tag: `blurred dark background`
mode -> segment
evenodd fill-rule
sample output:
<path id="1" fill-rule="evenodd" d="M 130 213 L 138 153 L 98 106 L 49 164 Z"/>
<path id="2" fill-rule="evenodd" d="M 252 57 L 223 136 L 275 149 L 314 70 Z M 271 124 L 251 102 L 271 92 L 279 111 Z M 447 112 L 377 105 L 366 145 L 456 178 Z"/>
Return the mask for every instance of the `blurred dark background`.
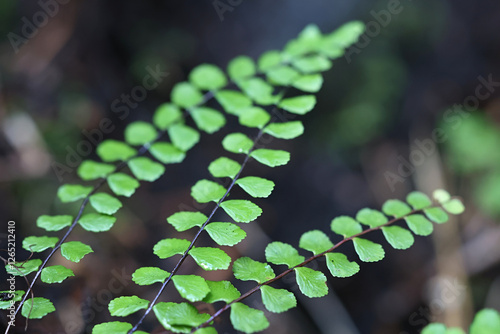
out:
<path id="1" fill-rule="evenodd" d="M 402 198 L 413 189 L 429 193 L 441 186 L 465 199 L 466 213 L 444 225 L 436 226 L 432 237 L 417 237 L 414 246 L 406 251 L 395 251 L 385 243 L 386 258 L 378 264 L 362 264 L 360 273 L 349 279 L 329 279 L 330 295 L 313 301 L 298 295 L 299 307 L 281 315 L 268 314 L 272 326 L 264 333 L 417 333 L 432 320 L 466 328 L 476 310 L 486 306 L 500 309 L 500 38 L 500 3 L 495 0 L 463 1 L 330 1 L 326 0 L 218 1 L 228 6 L 226 12 L 217 11 L 212 1 L 133 1 L 59 0 L 57 8 L 42 5 L 50 2 L 2 0 L 0 4 L 0 181 L 0 214 L 3 226 L 14 219 L 19 246 L 23 237 L 43 233 L 34 224 L 40 214 L 76 214 L 76 205 L 61 204 L 55 195 L 61 183 L 79 183 L 75 171 L 80 155 L 72 153 L 89 132 L 97 139 L 101 120 L 110 119 L 114 128 L 102 137 L 122 139 L 124 126 L 136 120 L 150 120 L 157 106 L 169 100 L 173 84 L 185 80 L 190 70 L 200 63 L 212 63 L 224 68 L 229 60 L 241 54 L 255 59 L 266 50 L 280 49 L 309 23 L 317 24 L 325 34 L 353 19 L 369 23 L 371 29 L 348 55 L 336 60 L 332 69 L 328 71 L 314 111 L 302 118 L 307 132 L 293 142 L 275 141 L 271 145 L 289 150 L 293 158 L 287 166 L 271 169 L 251 163 L 247 172 L 274 180 L 277 186 L 270 199 L 256 201 L 265 212 L 255 223 L 244 226 L 250 236 L 240 246 L 226 250 L 234 257 L 245 255 L 264 260 L 264 244 L 274 239 L 296 245 L 303 232 L 315 228 L 328 232 L 331 219 L 339 215 L 353 215 L 363 207 L 379 208 L 386 198 Z M 159 239 L 177 234 L 164 220 L 172 213 L 196 205 L 190 197 L 190 187 L 199 179 L 208 177 L 207 165 L 222 153 L 220 139 L 238 126 L 233 122 L 214 135 L 205 135 L 181 165 L 169 165 L 163 178 L 152 184 L 143 184 L 131 199 L 126 199 L 113 229 L 107 233 L 93 234 L 79 230 L 70 237 L 90 244 L 95 251 L 78 264 L 69 264 L 78 276 L 54 287 L 39 282 L 34 294 L 52 299 L 58 311 L 41 321 L 30 321 L 29 333 L 90 333 L 91 326 L 111 319 L 106 306 L 111 297 L 134 294 L 151 299 L 156 289 L 135 286 L 129 276 L 139 266 L 162 265 L 167 271 L 174 263 L 169 260 L 156 261 L 151 249 Z M 117 112 L 113 102 L 139 85 L 150 70 L 159 68 L 169 74 L 125 115 Z M 188 260 L 182 272 L 195 272 L 211 279 L 229 279 L 230 272 L 202 273 Z M 165 332 L 151 314 L 143 328 L 153 333 Z M 216 325 L 220 333 L 233 333 L 226 314 Z M 284 279 L 280 286 L 299 292 L 292 279 Z M 42 23 L 33 31 L 26 25 L 41 16 Z M 247 302 L 250 306 L 261 307 L 258 297 Z M 174 300 L 179 298 L 171 285 L 167 290 Z M 19 247 L 17 259 L 30 256 Z M 343 249 L 354 260 L 352 245 Z M 23 325 L 20 318 L 15 332 L 21 333 Z M 59 256 L 52 263 L 69 263 Z M 392 8 L 398 8 L 397 13 L 384 16 Z M 322 261 L 312 268 L 326 268 Z M 39 12 L 50 14 L 46 22 Z M 97 158 L 90 150 L 85 158 Z M 382 242 L 381 234 L 370 238 Z"/>

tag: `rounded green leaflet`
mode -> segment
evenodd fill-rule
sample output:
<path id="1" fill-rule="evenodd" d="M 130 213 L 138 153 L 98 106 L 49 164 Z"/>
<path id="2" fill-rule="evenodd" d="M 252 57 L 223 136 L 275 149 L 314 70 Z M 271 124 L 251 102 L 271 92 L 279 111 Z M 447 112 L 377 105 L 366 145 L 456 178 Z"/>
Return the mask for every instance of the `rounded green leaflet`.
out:
<path id="1" fill-rule="evenodd" d="M 171 92 L 171 101 L 179 107 L 188 109 L 197 105 L 203 102 L 203 96 L 199 90 L 191 84 L 187 82 L 176 83 Z"/>
<path id="2" fill-rule="evenodd" d="M 407 230 L 401 227 L 397 226 L 386 226 L 382 227 L 382 231 L 386 239 L 393 248 L 398 249 L 407 249 L 412 246 L 414 242 L 414 238 L 412 234 Z"/>
<path id="3" fill-rule="evenodd" d="M 226 189 L 218 183 L 204 179 L 197 182 L 191 189 L 191 195 L 196 201 L 200 203 L 217 202 L 225 195 Z"/>
<path id="4" fill-rule="evenodd" d="M 187 250 L 190 244 L 190 241 L 184 239 L 168 238 L 159 241 L 153 248 L 153 253 L 161 259 L 168 258 L 175 255 L 182 254 Z"/>
<path id="5" fill-rule="evenodd" d="M 326 71 L 330 69 L 332 65 L 330 60 L 323 56 L 319 55 L 313 55 L 304 57 L 300 58 L 297 58 L 292 61 L 292 65 L 301 72 L 307 74 L 314 74 L 314 73 Z"/>
<path id="6" fill-rule="evenodd" d="M 259 162 L 270 167 L 281 166 L 287 164 L 290 159 L 290 153 L 282 150 L 264 149 L 257 149 L 251 152 L 250 156 L 257 160 Z"/>
<path id="7" fill-rule="evenodd" d="M 227 200 L 220 204 L 223 209 L 235 222 L 244 223 L 248 223 L 254 220 L 260 216 L 263 210 L 255 204 L 247 200 Z"/>
<path id="8" fill-rule="evenodd" d="M 193 84 L 198 88 L 204 90 L 214 90 L 219 89 L 223 87 L 227 84 L 227 80 L 224 73 L 217 66 L 210 64 L 201 64 L 192 70 L 189 76 L 189 81 Z"/>
<path id="9" fill-rule="evenodd" d="M 233 153 L 237 153 L 248 154 L 250 150 L 253 146 L 254 142 L 243 133 L 230 133 L 223 139 L 222 144 L 225 150 Z"/>
<path id="10" fill-rule="evenodd" d="M 308 93 L 314 93 L 318 92 L 321 88 L 324 80 L 322 75 L 320 74 L 310 74 L 306 75 L 302 75 L 298 77 L 293 81 L 292 86 L 297 89 L 301 90 Z"/>
<path id="11" fill-rule="evenodd" d="M 321 231 L 317 230 L 313 230 L 305 233 L 301 236 L 299 243 L 299 247 L 314 253 L 316 255 L 324 252 L 330 249 L 334 246 L 326 234 Z"/>
<path id="12" fill-rule="evenodd" d="M 271 50 L 266 52 L 261 55 L 258 61 L 258 65 L 259 71 L 264 72 L 265 72 L 273 67 L 274 67 L 281 64 L 283 58 L 280 51 L 276 50 Z"/>
<path id="13" fill-rule="evenodd" d="M 142 309 L 146 309 L 149 305 L 149 301 L 138 297 L 134 295 L 135 296 L 124 296 L 116 298 L 110 301 L 108 308 L 111 315 L 114 316 L 124 317 L 134 313 Z"/>
<path id="14" fill-rule="evenodd" d="M 135 149 L 131 148 L 130 146 L 123 142 L 111 139 L 107 139 L 100 143 L 97 148 L 97 153 L 100 158 L 105 162 L 125 161 L 132 157 L 137 153 Z"/>
<path id="15" fill-rule="evenodd" d="M 93 195 L 89 199 L 90 203 L 94 209 L 100 213 L 111 215 L 115 213 L 122 207 L 122 203 L 114 197 L 106 193 L 98 193 Z"/>
<path id="16" fill-rule="evenodd" d="M 328 288 L 326 282 L 326 276 L 321 272 L 305 267 L 299 267 L 294 269 L 296 276 L 296 280 L 300 290 L 303 294 L 310 298 L 322 297 L 328 294 Z"/>
<path id="17" fill-rule="evenodd" d="M 167 142 L 157 142 L 150 146 L 150 153 L 158 160 L 165 164 L 179 163 L 183 161 L 186 155 L 185 152 L 179 149 L 172 144 Z"/>
<path id="18" fill-rule="evenodd" d="M 280 242 L 272 242 L 266 246 L 265 252 L 266 260 L 271 263 L 278 265 L 284 264 L 291 268 L 303 262 L 305 259 L 303 256 L 299 255 L 297 250 L 295 248 L 288 244 Z"/>
<path id="19" fill-rule="evenodd" d="M 107 178 L 108 184 L 113 192 L 117 195 L 121 196 L 130 197 L 135 191 L 139 186 L 139 182 L 135 179 L 127 174 L 119 173 L 115 173 L 111 175 Z"/>
<path id="20" fill-rule="evenodd" d="M 115 166 L 90 160 L 84 160 L 77 169 L 77 173 L 82 180 L 87 181 L 93 180 L 101 178 L 104 178 L 115 170 Z"/>
<path id="21" fill-rule="evenodd" d="M 202 300 L 206 303 L 213 303 L 218 301 L 222 301 L 226 303 L 229 303 L 241 296 L 240 292 L 228 281 L 207 281 L 206 282 L 210 290 L 206 297 Z"/>
<path id="22" fill-rule="evenodd" d="M 350 217 L 346 216 L 340 216 L 332 220 L 331 225 L 331 230 L 336 233 L 343 236 L 345 238 L 347 238 L 362 232 L 362 227 L 357 221 Z"/>
<path id="23" fill-rule="evenodd" d="M 66 203 L 73 202 L 84 198 L 94 189 L 89 186 L 73 185 L 67 184 L 61 186 L 58 190 L 57 195 L 61 202 Z"/>
<path id="24" fill-rule="evenodd" d="M 273 190 L 275 185 L 274 182 L 260 177 L 249 176 L 247 177 L 241 178 L 236 181 L 236 185 L 237 184 L 250 195 L 255 198 L 265 198 L 269 196 Z"/>
<path id="25" fill-rule="evenodd" d="M 55 308 L 51 301 L 45 298 L 39 297 L 33 298 L 28 298 L 23 305 L 21 313 L 24 317 L 31 319 L 40 319 L 50 313 L 54 312 Z"/>
<path id="26" fill-rule="evenodd" d="M 324 37 L 319 28 L 316 24 L 308 24 L 299 34 L 297 38 L 297 40 L 301 43 L 310 47 L 314 47 L 314 48 L 310 50 L 316 50 L 317 48 L 321 46 L 321 44 L 323 37 Z"/>
<path id="27" fill-rule="evenodd" d="M 78 262 L 86 255 L 94 251 L 91 247 L 81 242 L 77 241 L 69 241 L 71 242 L 66 242 L 61 245 L 61 255 L 70 261 L 74 262 Z"/>
<path id="28" fill-rule="evenodd" d="M 395 218 L 399 218 L 404 216 L 408 214 L 412 211 L 410 207 L 405 203 L 399 200 L 398 200 L 390 199 L 392 200 L 388 200 L 382 205 L 382 210 L 386 215 L 390 216 L 394 216 Z"/>
<path id="29" fill-rule="evenodd" d="M 6 310 L 10 308 L 11 308 L 11 301 L 16 302 L 22 301 L 21 300 L 25 293 L 25 291 L 19 290 L 10 291 L 12 290 L 8 290 L 4 291 L 0 291 L 0 294 L 5 295 L 13 295 L 13 297 L 9 296 L 7 296 L 11 298 L 7 300 L 0 300 L 0 309 Z"/>
<path id="30" fill-rule="evenodd" d="M 248 281 L 250 280 L 255 281 L 260 284 L 265 282 L 275 277 L 275 273 L 269 264 L 256 261 L 248 257 L 241 257 L 234 261 L 232 269 L 235 277 L 236 278 L 243 281 Z"/>
<path id="31" fill-rule="evenodd" d="M 153 117 L 153 122 L 155 126 L 162 130 L 166 130 L 170 126 L 178 121 L 182 118 L 182 113 L 179 107 L 174 104 L 170 103 L 164 103 L 159 106 L 156 111 Z"/>
<path id="32" fill-rule="evenodd" d="M 422 215 L 418 214 L 416 214 L 405 217 L 406 222 L 409 228 L 417 235 L 423 236 L 427 236 L 431 234 L 433 231 L 433 224 Z"/>
<path id="33" fill-rule="evenodd" d="M 260 105 L 266 106 L 277 102 L 278 96 L 273 96 L 274 87 L 261 78 L 257 77 L 252 77 L 252 78 L 238 81 L 238 84 L 242 91 L 254 101 Z M 244 111 L 241 111 L 240 115 L 244 113 Z"/>
<path id="34" fill-rule="evenodd" d="M 289 86 L 301 75 L 298 71 L 286 65 L 280 65 L 282 66 L 277 66 L 270 69 L 266 72 L 267 81 L 274 85 L 281 86 Z"/>
<path id="35" fill-rule="evenodd" d="M 156 267 L 143 267 L 137 269 L 132 275 L 132 280 L 138 285 L 150 285 L 158 282 L 163 283 L 167 278 L 170 274 L 168 272 Z"/>
<path id="36" fill-rule="evenodd" d="M 344 278 L 352 276 L 357 273 L 360 269 L 359 265 L 353 261 L 352 262 L 348 260 L 347 256 L 341 253 L 325 253 L 327 266 L 331 274 L 335 277 Z"/>
<path id="37" fill-rule="evenodd" d="M 298 56 L 303 55 L 310 52 L 317 51 L 321 47 L 323 38 L 321 32 L 318 27 L 314 24 L 309 24 L 302 30 L 297 39 L 290 41 L 285 47 L 285 52 L 292 56 Z"/>
<path id="38" fill-rule="evenodd" d="M 246 232 L 242 229 L 236 225 L 231 223 L 218 222 L 214 222 L 207 225 L 205 229 L 210 236 L 218 245 L 227 246 L 233 246 L 237 244 L 246 237 Z"/>
<path id="39" fill-rule="evenodd" d="M 307 113 L 313 109 L 316 103 L 316 97 L 313 95 L 306 95 L 284 99 L 279 103 L 279 107 L 289 112 L 296 114 L 303 115 Z"/>
<path id="40" fill-rule="evenodd" d="M 355 43 L 358 39 L 360 35 L 364 32 L 365 28 L 365 24 L 360 21 L 351 21 L 344 24 L 335 30 L 331 33 L 325 36 L 329 43 L 340 46 L 344 48 L 348 47 L 350 45 Z"/>
<path id="41" fill-rule="evenodd" d="M 44 229 L 48 231 L 58 231 L 68 226 L 70 226 L 73 220 L 73 217 L 68 215 L 59 215 L 53 216 L 43 215 L 37 218 L 37 220 L 36 225 L 39 227 Z"/>
<path id="42" fill-rule="evenodd" d="M 438 323 L 432 323 L 428 325 L 422 330 L 421 334 L 446 334 L 447 330 L 445 325 Z"/>
<path id="43" fill-rule="evenodd" d="M 259 107 L 247 107 L 249 108 L 242 109 L 239 116 L 239 121 L 241 125 L 249 127 L 255 127 L 261 129 L 270 121 L 271 117 L 268 112 L 263 109 Z"/>
<path id="44" fill-rule="evenodd" d="M 208 217 L 200 212 L 192 212 L 184 211 L 175 213 L 167 218 L 167 222 L 173 226 L 177 231 L 181 232 L 187 230 L 196 226 L 201 226 L 207 221 Z"/>
<path id="45" fill-rule="evenodd" d="M 458 215 L 464 212 L 465 208 L 463 204 L 460 200 L 455 198 L 456 199 L 451 199 L 451 200 L 447 202 L 442 204 L 443 208 L 448 212 L 455 215 Z"/>
<path id="46" fill-rule="evenodd" d="M 196 107 L 191 110 L 190 113 L 198 128 L 210 134 L 217 132 L 220 129 L 226 124 L 226 120 L 222 113 L 214 109 L 206 107 Z"/>
<path id="47" fill-rule="evenodd" d="M 129 167 L 136 178 L 140 180 L 152 182 L 156 180 L 163 175 L 165 171 L 165 167 L 161 164 L 150 159 L 146 157 L 138 157 L 131 159 L 128 163 Z"/>
<path id="48" fill-rule="evenodd" d="M 407 202 L 416 210 L 419 210 L 427 207 L 431 205 L 433 203 L 427 195 L 423 193 L 418 191 L 414 191 L 414 192 L 409 193 L 406 198 Z"/>
<path id="49" fill-rule="evenodd" d="M 16 276 L 24 276 L 35 271 L 37 271 L 42 262 L 40 259 L 32 259 L 34 260 L 30 260 L 23 262 L 16 262 L 11 264 L 7 264 L 5 267 L 8 274 Z"/>
<path id="50" fill-rule="evenodd" d="M 307 53 L 311 51 L 313 51 L 308 48 L 306 44 L 302 42 L 302 43 L 297 39 L 292 39 L 286 44 L 284 49 L 283 52 L 286 57 L 286 59 L 290 60 L 296 58 L 296 57 Z"/>
<path id="51" fill-rule="evenodd" d="M 210 291 L 209 287 L 206 282 L 205 279 L 200 276 L 194 275 L 175 275 L 172 279 L 176 289 L 182 297 L 192 302 L 202 301 Z"/>
<path id="52" fill-rule="evenodd" d="M 90 213 L 84 215 L 80 218 L 78 222 L 85 230 L 93 232 L 101 232 L 108 231 L 112 227 L 116 220 L 116 218 L 112 216 L 100 214 Z"/>
<path id="53" fill-rule="evenodd" d="M 133 327 L 131 324 L 123 322 L 115 321 L 113 322 L 108 322 L 99 324 L 93 327 L 92 334 L 126 334 Z M 137 333 L 139 332 L 134 332 Z"/>
<path id="54" fill-rule="evenodd" d="M 483 309 L 477 313 L 470 328 L 470 334 L 497 334 L 500 327 L 500 314 L 497 310 L 493 309 Z"/>
<path id="55" fill-rule="evenodd" d="M 66 279 L 67 278 L 73 276 L 75 276 L 72 270 L 61 265 L 57 265 L 53 266 L 46 267 L 42 270 L 41 275 L 41 280 L 45 283 L 60 283 Z"/>
<path id="56" fill-rule="evenodd" d="M 388 222 L 388 218 L 383 214 L 379 211 L 367 208 L 364 208 L 359 211 L 356 216 L 356 220 L 372 228 L 380 226 Z"/>
<path id="57" fill-rule="evenodd" d="M 231 258 L 222 250 L 217 248 L 207 247 L 197 247 L 190 250 L 189 253 L 193 258 L 198 265 L 203 269 L 208 271 L 217 270 L 224 270 L 228 269 L 231 262 Z"/>
<path id="58" fill-rule="evenodd" d="M 193 305 L 186 303 L 160 302 L 153 307 L 153 310 L 157 318 L 164 328 L 173 332 L 179 333 L 189 333 L 193 327 L 197 327 L 209 319 L 211 315 L 204 313 L 199 313 L 197 309 Z"/>
<path id="59" fill-rule="evenodd" d="M 288 291 L 284 289 L 276 289 L 271 287 L 267 285 L 261 286 L 262 301 L 267 310 L 274 313 L 281 313 L 286 311 L 296 306 L 297 302 L 295 297 L 293 293 Z"/>
<path id="60" fill-rule="evenodd" d="M 359 257 L 361 261 L 366 262 L 375 262 L 379 261 L 383 259 L 385 255 L 385 253 L 381 245 L 373 242 L 369 240 L 360 238 L 353 238 L 353 242 L 355 250 Z"/>
<path id="61" fill-rule="evenodd" d="M 174 146 L 183 151 L 187 151 L 199 142 L 200 136 L 199 132 L 192 128 L 188 126 L 181 124 L 175 124 L 168 129 L 168 133 L 172 142 Z"/>
<path id="62" fill-rule="evenodd" d="M 252 105 L 252 102 L 250 98 L 238 91 L 230 90 L 222 90 L 224 91 L 219 91 L 214 94 L 216 99 L 227 113 L 238 116 L 241 110 L 248 107 Z"/>
<path id="63" fill-rule="evenodd" d="M 303 134 L 304 132 L 304 127 L 301 121 L 290 121 L 292 122 L 278 123 L 272 123 L 265 127 L 264 132 L 271 135 L 276 138 L 285 139 L 293 139 Z"/>
<path id="64" fill-rule="evenodd" d="M 24 239 L 22 244 L 23 248 L 30 252 L 41 252 L 47 249 L 52 248 L 55 246 L 59 239 L 59 238 L 55 237 L 41 236 L 40 237 L 36 236 L 29 236 Z"/>
<path id="65" fill-rule="evenodd" d="M 152 141 L 155 140 L 158 135 L 157 131 L 152 124 L 145 122 L 141 121 L 137 121 L 129 124 L 126 128 L 124 134 L 125 140 L 128 144 L 136 146 L 137 145 L 143 145 Z"/>
<path id="66" fill-rule="evenodd" d="M 269 323 L 265 316 L 263 311 L 251 308 L 244 304 L 240 303 L 234 303 L 231 307 L 230 316 L 230 320 L 233 326 L 236 330 L 241 331 L 248 334 L 258 332 L 263 330 L 269 327 Z"/>
<path id="67" fill-rule="evenodd" d="M 305 45 L 309 45 L 309 47 L 314 46 L 319 46 L 323 38 L 323 34 L 321 32 L 320 28 L 315 24 L 311 23 L 304 27 L 300 33 L 299 34 L 296 40 L 302 44 Z M 311 49 L 309 50 L 313 50 L 315 49 Z"/>
<path id="68" fill-rule="evenodd" d="M 335 43 L 331 43 L 330 41 L 325 38 L 324 38 L 322 42 L 320 47 L 319 52 L 324 55 L 331 59 L 335 59 L 341 57 L 345 52 L 344 47 L 340 45 Z"/>
<path id="69" fill-rule="evenodd" d="M 237 162 L 233 160 L 226 157 L 220 157 L 210 163 L 208 169 L 211 175 L 215 177 L 229 177 L 233 179 L 241 169 L 241 165 Z"/>
<path id="70" fill-rule="evenodd" d="M 438 189 L 433 192 L 433 198 L 439 202 L 439 203 L 443 203 L 448 202 L 451 198 L 450 194 L 446 190 L 440 189 Z"/>
<path id="71" fill-rule="evenodd" d="M 311 25 L 306 26 L 296 39 L 289 41 L 285 47 L 284 51 L 292 58 L 316 51 L 320 48 L 322 40 L 322 35 L 318 27 L 313 24 L 309 24 Z"/>
<path id="72" fill-rule="evenodd" d="M 235 81 L 253 76 L 256 72 L 255 62 L 250 57 L 246 56 L 238 56 L 229 62 L 227 69 L 230 78 Z"/>
<path id="73" fill-rule="evenodd" d="M 445 223 L 449 220 L 449 216 L 448 215 L 445 211 L 438 207 L 434 207 L 430 208 L 424 209 L 424 212 L 427 217 L 434 222 L 440 224 Z"/>

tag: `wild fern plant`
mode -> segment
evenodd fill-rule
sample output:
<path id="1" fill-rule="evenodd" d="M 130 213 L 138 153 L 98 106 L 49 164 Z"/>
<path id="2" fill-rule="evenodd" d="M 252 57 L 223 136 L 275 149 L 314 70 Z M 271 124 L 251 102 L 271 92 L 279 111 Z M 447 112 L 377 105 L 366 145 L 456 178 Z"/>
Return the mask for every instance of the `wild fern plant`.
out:
<path id="1" fill-rule="evenodd" d="M 272 168 L 287 164 L 290 158 L 289 152 L 262 147 L 263 137 L 289 140 L 300 136 L 304 130 L 302 122 L 294 119 L 311 111 L 317 102 L 314 94 L 321 88 L 323 81 L 321 72 L 331 69 L 332 60 L 343 55 L 344 49 L 356 41 L 365 28 L 360 22 L 350 22 L 329 34 L 322 34 L 314 24 L 307 27 L 281 51 L 267 51 L 257 61 L 245 56 L 236 57 L 228 64 L 226 73 L 214 65 L 204 64 L 192 69 L 188 81 L 175 84 L 171 94 L 171 102 L 161 105 L 156 111 L 151 123 L 141 121 L 132 123 L 125 129 L 124 141 L 105 140 L 96 149 L 101 161 L 85 160 L 76 171 L 85 184 L 64 184 L 56 194 L 63 203 L 80 202 L 80 210 L 75 214 L 41 215 L 35 224 L 50 234 L 24 238 L 23 248 L 35 254 L 50 250 L 44 259 L 35 258 L 6 265 L 9 275 L 26 277 L 29 283 L 27 290 L 11 292 L 10 300 L 0 302 L 0 307 L 6 309 L 16 305 L 14 315 L 20 313 L 28 319 L 39 319 L 56 310 L 51 301 L 44 297 L 33 297 L 34 286 L 39 279 L 45 283 L 57 284 L 74 275 L 71 269 L 62 265 L 50 265 L 52 256 L 58 251 L 67 261 L 78 262 L 94 250 L 82 241 L 66 241 L 74 229 L 79 228 L 92 232 L 106 232 L 116 223 L 115 213 L 123 206 L 118 197 L 131 197 L 140 185 L 140 181 L 153 182 L 165 173 L 165 165 L 182 162 L 190 149 L 200 141 L 201 131 L 211 135 L 226 125 L 226 117 L 235 117 L 246 130 L 227 134 L 221 142 L 228 156 L 216 157 L 208 166 L 207 179 L 200 180 L 191 187 L 191 195 L 197 202 L 210 204 L 212 209 L 206 212 L 192 211 L 177 212 L 166 219 L 178 232 L 198 229 L 190 241 L 173 235 L 156 243 L 150 252 L 160 259 L 179 257 L 174 268 L 138 267 L 132 275 L 133 282 L 142 286 L 149 286 L 156 291 L 152 301 L 140 296 L 119 296 L 108 304 L 110 314 L 121 319 L 137 312 L 143 312 L 136 324 L 120 320 L 95 325 L 94 334 L 145 333 L 139 329 L 145 318 L 152 313 L 165 329 L 177 333 L 217 334 L 213 324 L 215 319 L 228 310 L 234 329 L 247 333 L 262 331 L 269 325 L 263 311 L 246 306 L 245 299 L 255 293 L 260 294 L 264 306 L 269 312 L 281 313 L 297 305 L 293 292 L 273 287 L 273 283 L 288 275 L 294 275 L 301 293 L 310 298 L 325 296 L 328 292 L 325 274 L 306 266 L 313 261 L 325 258 L 329 274 L 338 278 L 350 277 L 359 271 L 359 265 L 342 253 L 342 246 L 351 242 L 361 262 L 377 262 L 385 256 L 383 246 L 364 237 L 379 230 L 394 249 L 408 249 L 414 242 L 413 234 L 427 236 L 433 232 L 433 222 L 440 224 L 448 221 L 448 214 L 460 214 L 464 209 L 461 201 L 443 190 L 436 190 L 431 198 L 420 192 L 411 192 L 405 200 L 388 200 L 382 207 L 382 212 L 367 208 L 360 210 L 354 218 L 343 216 L 333 219 L 329 227 L 334 234 L 335 242 L 322 230 L 305 231 L 298 243 L 299 251 L 294 246 L 277 241 L 269 243 L 263 250 L 267 262 L 259 262 L 247 257 L 232 259 L 220 246 L 235 246 L 247 236 L 239 224 L 254 222 L 263 212 L 250 198 L 265 198 L 270 195 L 275 185 L 273 181 L 254 175 L 243 176 L 246 165 L 251 159 Z M 234 280 L 255 282 L 254 287 L 241 293 L 230 281 L 210 281 L 198 275 L 179 275 L 178 271 L 189 256 L 205 271 L 232 269 Z M 185 302 L 157 302 L 169 283 L 173 285 Z M 207 303 L 221 306 L 212 314 L 200 313 L 193 303 Z M 197 242 L 204 233 L 215 242 L 211 247 L 198 246 Z M 249 198 L 232 198 L 231 191 L 236 187 L 242 188 Z M 214 217 L 222 209 L 232 221 L 215 222 Z M 217 100 L 221 110 L 205 106 L 208 100 Z"/>

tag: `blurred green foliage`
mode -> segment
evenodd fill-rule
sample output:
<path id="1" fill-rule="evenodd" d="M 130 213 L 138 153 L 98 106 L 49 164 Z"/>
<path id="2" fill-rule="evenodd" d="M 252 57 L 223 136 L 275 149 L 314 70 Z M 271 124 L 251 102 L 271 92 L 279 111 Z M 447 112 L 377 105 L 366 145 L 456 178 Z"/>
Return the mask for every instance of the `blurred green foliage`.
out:
<path id="1" fill-rule="evenodd" d="M 464 177 L 470 177 L 472 182 L 474 202 L 486 213 L 496 217 L 500 216 L 500 206 L 498 202 L 500 195 L 500 128 L 488 115 L 478 112 L 467 115 L 459 124 L 444 123 L 443 128 L 447 134 L 448 138 L 445 144 L 445 148 L 451 168 L 458 174 Z"/>

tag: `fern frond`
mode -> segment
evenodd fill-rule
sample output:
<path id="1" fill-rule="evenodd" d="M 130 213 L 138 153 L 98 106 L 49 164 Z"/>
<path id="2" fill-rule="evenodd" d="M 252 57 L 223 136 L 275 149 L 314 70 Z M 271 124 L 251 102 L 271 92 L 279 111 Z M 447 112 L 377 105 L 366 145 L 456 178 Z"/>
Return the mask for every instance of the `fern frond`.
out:
<path id="1" fill-rule="evenodd" d="M 324 232 L 315 230 L 304 233 L 300 239 L 299 247 L 314 254 L 306 259 L 293 246 L 279 242 L 273 242 L 267 245 L 265 252 L 267 263 L 258 262 L 246 257 L 239 258 L 233 264 L 232 268 L 236 279 L 246 281 L 251 280 L 258 282 L 256 286 L 216 311 L 208 320 L 190 331 L 191 333 L 208 326 L 223 313 L 230 310 L 232 324 L 235 329 L 248 333 L 253 333 L 265 329 L 263 315 L 247 306 L 243 308 L 241 302 L 259 290 L 264 305 L 269 312 L 280 313 L 295 306 L 296 302 L 292 293 L 286 290 L 272 288 L 270 285 L 288 275 L 295 273 L 296 281 L 300 291 L 309 298 L 325 296 L 328 292 L 325 275 L 321 272 L 307 267 L 309 263 L 324 257 L 331 276 L 338 278 L 349 277 L 359 272 L 360 266 L 355 262 L 350 260 L 343 254 L 335 251 L 342 245 L 352 242 L 355 251 L 362 262 L 375 262 L 383 259 L 385 254 L 381 245 L 361 237 L 376 231 L 382 231 L 388 243 L 396 249 L 405 249 L 410 247 L 414 240 L 410 231 L 401 226 L 393 225 L 397 222 L 405 221 L 409 229 L 418 235 L 419 229 L 415 229 L 414 219 L 408 219 L 428 210 L 444 208 L 451 214 L 460 214 L 463 210 L 463 206 L 458 198 L 453 198 L 443 190 L 435 190 L 434 195 L 434 204 L 425 194 L 418 192 L 410 193 L 407 198 L 408 204 L 398 200 L 387 200 L 383 206 L 384 214 L 376 210 L 366 208 L 359 211 L 355 219 L 345 216 L 338 217 L 332 220 L 330 228 L 334 233 L 342 236 L 342 240 L 334 244 Z M 276 275 L 271 265 L 285 265 L 289 268 Z M 417 220 L 432 223 L 423 216 Z M 362 224 L 368 227 L 363 229 Z"/>

